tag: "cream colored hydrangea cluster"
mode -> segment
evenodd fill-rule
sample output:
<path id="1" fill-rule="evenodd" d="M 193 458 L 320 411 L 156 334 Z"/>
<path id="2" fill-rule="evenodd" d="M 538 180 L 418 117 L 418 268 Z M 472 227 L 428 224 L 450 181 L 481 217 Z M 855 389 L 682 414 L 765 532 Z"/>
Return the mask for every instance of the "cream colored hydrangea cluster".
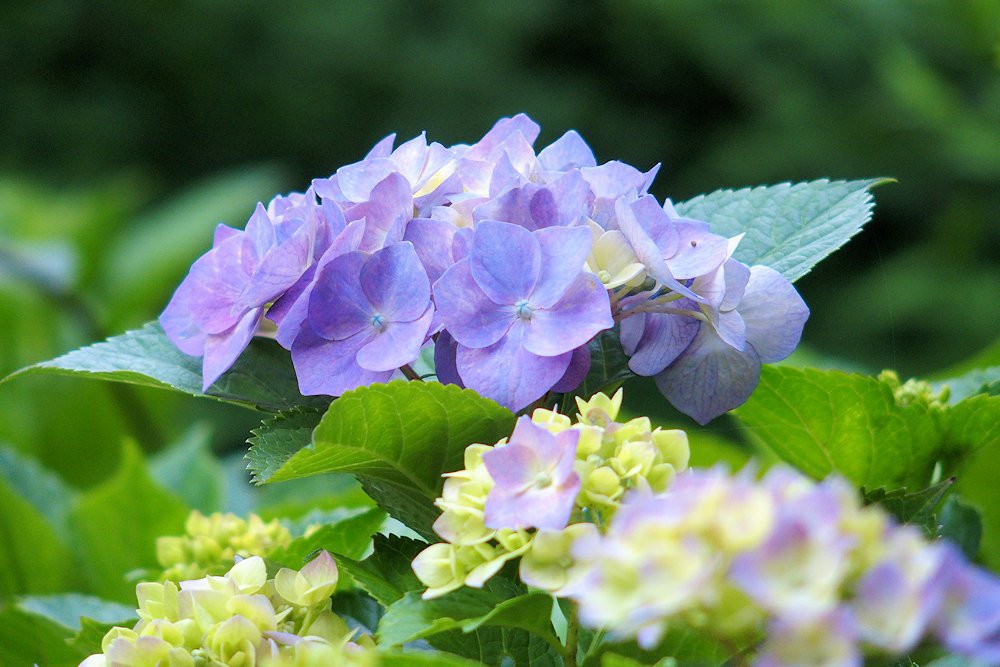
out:
<path id="1" fill-rule="evenodd" d="M 209 575 L 219 575 L 226 571 L 236 556 L 246 558 L 255 554 L 266 555 L 276 548 L 286 546 L 292 541 L 292 534 L 277 520 L 266 522 L 252 512 L 246 519 L 230 513 L 214 513 L 207 516 L 196 510 L 187 517 L 184 535 L 158 537 L 156 545 L 158 562 L 164 570 L 162 579 L 176 582 L 195 579 Z"/>
<path id="2" fill-rule="evenodd" d="M 102 653 L 89 656 L 80 667 L 300 667 L 326 665 L 368 666 L 374 663 L 370 636 L 353 641 L 354 634 L 331 609 L 331 598 L 339 578 L 335 562 L 328 553 L 323 551 L 299 571 L 282 568 L 273 579 L 268 579 L 264 559 L 255 556 L 240 560 L 224 576 L 209 576 L 196 580 L 140 583 L 137 588 L 139 622 L 132 628 L 115 627 L 107 633 L 102 642 Z"/>
<path id="3" fill-rule="evenodd" d="M 570 584 L 571 544 L 582 536 L 595 532 L 613 517 L 627 489 L 640 488 L 656 493 L 667 489 L 677 473 L 687 469 L 689 455 L 688 438 L 682 430 L 653 429 L 648 418 L 642 417 L 623 423 L 616 421 L 621 410 L 622 390 L 611 397 L 599 393 L 588 401 L 577 398 L 576 420 L 555 411 L 539 409 L 532 414 L 532 423 L 556 434 L 572 429 L 578 432 L 574 469 L 581 481 L 570 522 L 563 528 L 534 530 L 486 527 L 485 506 L 495 483 L 482 460 L 485 453 L 507 444 L 505 439 L 494 445 L 473 444 L 465 450 L 464 470 L 446 474 L 442 495 L 435 503 L 443 512 L 434 525 L 435 532 L 445 541 L 429 546 L 413 561 L 413 570 L 427 587 L 424 598 L 434 598 L 464 586 L 480 587 L 509 561 L 520 557 L 519 572 L 524 583 L 558 594 Z"/>

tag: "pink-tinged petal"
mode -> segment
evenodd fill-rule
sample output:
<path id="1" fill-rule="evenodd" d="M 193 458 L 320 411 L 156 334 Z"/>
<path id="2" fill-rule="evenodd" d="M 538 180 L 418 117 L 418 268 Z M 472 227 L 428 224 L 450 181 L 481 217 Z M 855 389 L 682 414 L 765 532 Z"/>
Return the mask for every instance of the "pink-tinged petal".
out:
<path id="1" fill-rule="evenodd" d="M 520 133 L 528 143 L 533 143 L 540 132 L 540 127 L 524 114 L 519 114 L 510 118 L 503 118 L 497 121 L 491 129 L 485 134 L 481 140 L 469 148 L 465 155 L 468 159 L 483 160 L 489 158 L 493 151 L 515 133 Z"/>
<path id="2" fill-rule="evenodd" d="M 427 150 L 426 133 L 422 132 L 420 135 L 402 144 L 392 152 L 390 158 L 397 166 L 398 171 L 403 175 L 412 186 L 417 186 L 427 160 Z"/>
<path id="3" fill-rule="evenodd" d="M 619 229 L 628 241 L 640 262 L 645 266 L 648 273 L 659 282 L 674 291 L 690 299 L 700 302 L 705 300 L 689 288 L 681 284 L 673 275 L 654 240 L 638 221 L 633 211 L 624 198 L 619 198 L 615 204 L 615 215 Z"/>
<path id="4" fill-rule="evenodd" d="M 342 167 L 336 172 L 336 183 L 341 194 L 350 202 L 363 202 L 375 197 L 372 189 L 386 178 L 397 171 L 396 164 L 386 158 L 373 158 Z M 321 196 L 325 196 L 323 183 L 313 180 L 313 186 Z"/>
<path id="5" fill-rule="evenodd" d="M 656 313 L 647 313 L 636 316 L 628 317 L 621 321 L 621 338 L 624 351 L 630 355 L 629 368 L 638 375 L 653 376 L 660 372 L 675 360 L 691 343 L 700 329 L 700 322 L 695 318 L 672 314 Z"/>
<path id="6" fill-rule="evenodd" d="M 196 285 L 190 279 L 185 279 L 177 289 L 159 319 L 161 325 L 168 338 L 184 353 L 193 356 L 201 356 L 204 351 L 206 336 L 193 317 L 191 312 L 192 290 L 196 289 Z"/>
<path id="7" fill-rule="evenodd" d="M 729 239 L 709 232 L 707 224 L 696 222 L 677 222 L 678 244 L 677 252 L 665 259 L 667 266 L 674 277 L 683 280 L 697 277 L 708 273 L 719 267 L 728 257 Z"/>
<path id="8" fill-rule="evenodd" d="M 434 313 L 433 308 L 428 305 L 424 315 L 413 321 L 386 321 L 381 332 L 357 352 L 357 362 L 362 368 L 372 371 L 392 371 L 419 358 L 420 349 L 425 341 Z"/>
<path id="9" fill-rule="evenodd" d="M 242 252 L 242 258 L 249 268 L 255 265 L 262 259 L 266 252 L 277 243 L 276 232 L 274 225 L 262 203 L 258 203 L 245 228 L 245 232 L 242 238 L 243 247 Z"/>
<path id="10" fill-rule="evenodd" d="M 211 334 L 222 333 L 234 326 L 247 312 L 240 302 L 240 296 L 250 280 L 242 259 L 243 235 L 231 236 L 223 243 L 195 261 L 186 280 L 192 282 L 189 309 L 194 320 L 205 333 Z"/>
<path id="11" fill-rule="evenodd" d="M 569 429 L 554 435 L 554 439 L 561 454 L 559 459 L 553 471 L 553 478 L 557 484 L 562 485 L 572 481 L 573 476 L 575 475 L 574 466 L 580 433 L 580 431 Z"/>
<path id="12" fill-rule="evenodd" d="M 411 243 L 401 242 L 388 246 L 373 253 L 367 260 L 361 270 L 360 277 L 361 288 L 376 313 L 391 321 L 411 321 L 421 316 L 427 308 L 430 298 L 430 286 L 427 276 Z"/>
<path id="13" fill-rule="evenodd" d="M 469 259 L 464 259 L 448 269 L 434 285 L 434 301 L 444 326 L 458 342 L 467 347 L 480 348 L 493 345 L 505 335 L 517 317 L 513 307 L 495 303 L 486 295 L 472 276 Z"/>
<path id="14" fill-rule="evenodd" d="M 332 340 L 340 340 L 348 338 L 360 332 L 371 328 L 371 319 L 374 313 L 362 288 L 360 277 L 362 269 L 369 257 L 365 252 L 351 252 L 335 258 L 318 271 L 309 299 L 307 317 L 316 333 L 325 338 Z"/>
<path id="15" fill-rule="evenodd" d="M 434 344 L 434 355 L 435 373 L 439 382 L 443 384 L 453 384 L 463 388 L 466 387 L 457 371 L 456 359 L 458 344 L 446 330 L 440 332 Z"/>
<path id="16" fill-rule="evenodd" d="M 263 305 L 277 298 L 294 284 L 303 274 L 313 259 L 313 247 L 316 231 L 315 220 L 312 224 L 304 223 L 286 240 L 267 251 L 258 265 L 241 297 L 243 304 L 249 308 Z"/>
<path id="17" fill-rule="evenodd" d="M 561 485 L 552 484 L 543 488 L 531 487 L 521 493 L 509 494 L 497 489 L 492 489 L 486 500 L 484 522 L 487 527 L 495 529 L 506 528 L 520 529 L 533 528 L 560 530 L 568 524 L 574 507 L 581 483 L 579 476 L 574 472 L 571 478 Z"/>
<path id="18" fill-rule="evenodd" d="M 591 365 L 591 356 L 588 344 L 577 348 L 573 351 L 570 363 L 563 377 L 552 387 L 552 391 L 557 392 L 570 392 L 579 387 L 589 372 Z"/>
<path id="19" fill-rule="evenodd" d="M 215 229 L 213 240 L 213 246 L 217 246 L 220 245 L 231 237 L 241 235 L 242 231 L 223 224 L 218 224 Z"/>
<path id="20" fill-rule="evenodd" d="M 390 244 L 402 240 L 406 224 L 413 216 L 413 203 L 411 186 L 404 176 L 394 171 L 372 188 L 371 199 L 364 205 L 365 231 L 360 250 L 371 252 Z"/>
<path id="21" fill-rule="evenodd" d="M 674 224 L 669 217 L 652 196 L 646 195 L 631 203 L 630 207 L 636 219 L 658 248 L 660 257 L 669 257 L 677 251 L 678 241 L 678 234 Z"/>
<path id="22" fill-rule="evenodd" d="M 292 346 L 291 354 L 300 390 L 303 395 L 325 395 L 338 396 L 349 390 L 366 385 L 389 381 L 393 372 L 374 372 L 361 368 L 356 361 L 356 352 L 370 340 L 372 332 L 367 330 L 341 341 L 329 341 L 315 334 L 307 324 L 302 329 Z"/>
<path id="23" fill-rule="evenodd" d="M 496 486 L 508 492 L 517 492 L 522 491 L 528 486 L 533 483 L 540 468 L 537 454 L 532 448 L 521 444 L 512 443 L 507 445 L 497 446 L 483 454 L 483 462 Z"/>
<path id="24" fill-rule="evenodd" d="M 393 133 L 385 137 L 373 146 L 365 156 L 365 160 L 370 160 L 376 158 L 381 158 L 388 157 L 392 152 L 394 143 L 397 135 Z"/>
<path id="25" fill-rule="evenodd" d="M 737 308 L 746 325 L 746 339 L 755 349 L 764 363 L 772 363 L 786 358 L 798 345 L 804 325 L 809 315 L 809 309 L 790 282 L 774 269 L 762 266 L 755 266 L 750 269 L 750 276 L 743 298 Z"/>
<path id="26" fill-rule="evenodd" d="M 538 309 L 533 312 L 530 320 L 524 321 L 524 347 L 533 353 L 544 356 L 561 355 L 585 344 L 598 333 L 614 325 L 607 290 L 593 274 L 581 273 L 559 301 L 549 309 Z"/>
<path id="27" fill-rule="evenodd" d="M 513 327 L 507 335 L 490 347 L 474 349 L 459 345 L 456 360 L 457 369 L 466 386 L 512 410 L 520 410 L 542 396 L 564 375 L 572 356 L 572 352 L 552 357 L 538 356 L 522 348 L 520 327 Z"/>
<path id="28" fill-rule="evenodd" d="M 203 391 L 207 392 L 208 388 L 227 370 L 231 367 L 236 360 L 246 348 L 256 331 L 263 314 L 263 309 L 259 308 L 250 311 L 232 328 L 224 333 L 207 336 L 204 347 L 203 372 Z"/>
<path id="29" fill-rule="evenodd" d="M 760 361 L 756 352 L 749 346 L 741 352 L 723 342 L 709 325 L 704 325 L 686 351 L 666 369 L 656 376 L 656 385 L 675 408 L 690 416 L 702 425 L 745 402 L 759 382 L 760 370 Z"/>
<path id="30" fill-rule="evenodd" d="M 530 231 L 516 225 L 495 221 L 483 221 L 477 226 L 469 258 L 472 277 L 486 295 L 497 304 L 513 305 L 529 296 L 534 289 L 539 276 L 541 261 L 541 250 L 538 241 Z"/>
<path id="31" fill-rule="evenodd" d="M 536 467 L 538 471 L 543 471 L 550 474 L 557 483 L 562 481 L 568 473 L 564 470 L 560 476 L 555 474 L 567 455 L 571 462 L 568 470 L 572 470 L 572 461 L 575 455 L 579 432 L 574 430 L 565 431 L 566 438 L 558 438 L 546 429 L 533 423 L 528 415 L 524 415 L 519 418 L 509 440 L 510 445 L 520 445 L 531 449 L 535 454 L 537 463 Z"/>
<path id="32" fill-rule="evenodd" d="M 562 299 L 570 286 L 577 282 L 582 272 L 592 244 L 592 236 L 589 228 L 580 226 L 571 228 L 563 227 L 552 227 L 539 230 L 533 233 L 538 242 L 541 252 L 541 266 L 538 279 L 529 299 L 532 308 L 549 308 Z"/>
<path id="33" fill-rule="evenodd" d="M 544 149 L 538 155 L 538 160 L 547 171 L 566 171 L 573 168 L 592 167 L 596 166 L 596 161 L 593 153 L 590 148 L 575 130 L 569 130 L 561 137 Z"/>
<path id="34" fill-rule="evenodd" d="M 452 248 L 457 229 L 453 225 L 442 221 L 424 218 L 416 218 L 407 225 L 403 240 L 411 242 L 431 284 L 437 281 L 443 273 L 455 263 L 452 253 Z"/>

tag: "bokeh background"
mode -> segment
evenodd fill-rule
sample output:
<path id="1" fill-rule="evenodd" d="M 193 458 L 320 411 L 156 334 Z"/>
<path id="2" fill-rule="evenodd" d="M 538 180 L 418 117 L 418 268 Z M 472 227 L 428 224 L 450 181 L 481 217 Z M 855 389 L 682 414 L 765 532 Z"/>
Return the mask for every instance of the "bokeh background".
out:
<path id="1" fill-rule="evenodd" d="M 247 3 L 240 0 L 153 1 L 6 0 L 0 8 L 0 375 L 149 321 L 157 315 L 194 258 L 209 247 L 216 222 L 242 226 L 258 200 L 296 189 L 362 156 L 375 141 L 394 130 L 404 139 L 423 131 L 444 144 L 474 141 L 500 116 L 525 111 L 543 126 L 540 147 L 574 127 L 588 140 L 601 160 L 620 159 L 644 168 L 663 163 L 653 193 L 678 200 L 718 188 L 822 178 L 894 177 L 899 182 L 877 188 L 875 217 L 864 232 L 797 284 L 813 311 L 805 333 L 805 355 L 820 364 L 869 372 L 896 367 L 902 376 L 943 374 L 979 363 L 997 364 L 1000 301 L 1000 4 L 994 0 L 808 0 L 747 3 L 675 0 L 461 2 L 429 1 Z M 212 449 L 235 466 L 258 414 L 167 394 L 71 379 L 31 377 L 0 385 L 0 442 L 54 470 L 73 486 L 87 488 L 110 475 L 125 437 L 151 452 L 182 437 L 200 422 Z"/>

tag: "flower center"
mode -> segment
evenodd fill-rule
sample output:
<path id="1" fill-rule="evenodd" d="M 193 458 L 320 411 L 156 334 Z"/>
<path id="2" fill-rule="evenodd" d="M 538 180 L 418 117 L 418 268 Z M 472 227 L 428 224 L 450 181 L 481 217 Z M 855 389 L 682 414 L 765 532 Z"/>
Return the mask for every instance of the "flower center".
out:
<path id="1" fill-rule="evenodd" d="M 518 317 L 523 320 L 529 320 L 532 318 L 533 310 L 529 305 L 527 300 L 520 300 L 515 305 L 515 312 Z"/>
<path id="2" fill-rule="evenodd" d="M 537 473 L 534 481 L 534 485 L 539 489 L 548 487 L 552 483 L 552 479 L 550 474 L 544 471 Z"/>
<path id="3" fill-rule="evenodd" d="M 384 317 L 380 314 L 374 314 L 371 319 L 371 323 L 373 327 L 377 332 L 381 332 L 385 327 L 386 325 Z"/>

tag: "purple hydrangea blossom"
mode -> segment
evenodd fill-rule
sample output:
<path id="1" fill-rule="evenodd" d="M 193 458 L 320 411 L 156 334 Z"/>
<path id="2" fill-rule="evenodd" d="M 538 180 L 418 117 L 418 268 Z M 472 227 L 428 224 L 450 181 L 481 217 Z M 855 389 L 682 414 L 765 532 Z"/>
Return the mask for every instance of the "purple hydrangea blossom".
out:
<path id="1" fill-rule="evenodd" d="M 532 528 L 563 529 L 568 523 L 582 482 L 574 469 L 579 431 L 566 430 L 556 434 L 534 424 L 528 416 L 521 416 L 507 444 L 497 446 L 483 455 L 483 461 L 494 483 L 485 502 L 485 526 L 493 529 L 508 528 L 515 529 Z"/>
<path id="2" fill-rule="evenodd" d="M 514 224 L 485 220 L 477 226 L 468 257 L 451 266 L 434 285 L 434 299 L 443 323 L 457 344 L 456 369 L 466 386 L 511 408 L 520 409 L 544 394 L 566 373 L 574 350 L 585 344 L 599 332 L 613 325 L 607 292 L 594 275 L 582 271 L 592 238 L 586 227 L 550 227 L 533 232 Z"/>
<path id="3" fill-rule="evenodd" d="M 293 208 L 273 220 L 262 204 L 258 204 L 244 231 L 233 230 L 221 225 L 216 229 L 214 248 L 195 262 L 160 318 L 160 322 L 169 338 L 185 353 L 203 356 L 203 389 L 207 390 L 232 364 L 249 343 L 256 331 L 267 304 L 277 298 L 296 282 L 313 262 L 317 238 L 326 235 L 325 220 L 315 215 L 287 217 L 288 212 L 299 213 L 303 208 Z"/>
<path id="4" fill-rule="evenodd" d="M 427 337 L 433 315 L 429 282 L 411 243 L 399 242 L 370 254 L 356 251 L 337 256 L 318 271 L 308 301 L 308 317 L 291 347 L 292 357 L 302 394 L 319 394 L 338 395 L 362 385 L 387 381 L 395 370 L 416 360 Z"/>

